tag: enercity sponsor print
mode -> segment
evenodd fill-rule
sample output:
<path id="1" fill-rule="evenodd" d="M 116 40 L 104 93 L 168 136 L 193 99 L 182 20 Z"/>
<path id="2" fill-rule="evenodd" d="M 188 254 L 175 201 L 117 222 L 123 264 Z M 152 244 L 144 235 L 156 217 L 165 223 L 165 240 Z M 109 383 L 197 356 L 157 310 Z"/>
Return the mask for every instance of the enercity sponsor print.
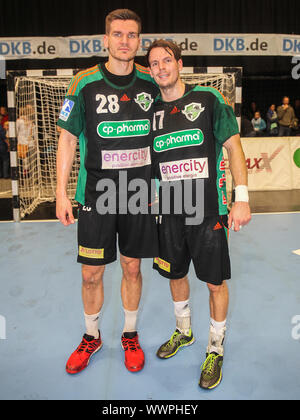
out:
<path id="1" fill-rule="evenodd" d="M 97 131 L 98 135 L 102 138 L 109 138 L 130 137 L 145 136 L 149 134 L 150 130 L 150 119 L 142 119 L 140 120 L 114 121 L 104 121 L 100 123 L 97 127 Z"/>
<path id="2" fill-rule="evenodd" d="M 208 167 L 208 158 L 206 157 L 204 158 L 194 158 L 182 160 L 167 162 L 163 162 L 159 164 L 160 168 L 161 175 L 162 181 L 173 181 L 189 179 L 205 178 L 209 178 Z"/>
<path id="3" fill-rule="evenodd" d="M 101 150 L 102 160 L 102 169 L 121 169 L 139 167 L 145 166 L 151 164 L 151 155 L 150 148 L 149 146 L 145 148 L 136 149 L 116 150 Z"/>
<path id="4" fill-rule="evenodd" d="M 202 130 L 198 129 L 191 129 L 189 130 L 184 130 L 173 132 L 163 135 L 155 137 L 153 147 L 156 152 L 162 152 L 171 149 L 184 147 L 201 145 L 204 140 L 204 136 Z"/>

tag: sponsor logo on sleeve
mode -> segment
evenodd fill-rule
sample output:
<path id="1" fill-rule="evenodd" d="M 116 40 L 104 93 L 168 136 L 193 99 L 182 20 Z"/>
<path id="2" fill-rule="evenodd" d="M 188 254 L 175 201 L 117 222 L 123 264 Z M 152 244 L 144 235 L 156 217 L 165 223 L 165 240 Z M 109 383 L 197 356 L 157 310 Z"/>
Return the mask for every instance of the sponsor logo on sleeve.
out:
<path id="1" fill-rule="evenodd" d="M 208 167 L 208 158 L 193 158 L 189 159 L 176 161 L 166 162 L 159 163 L 162 181 L 173 181 L 190 179 L 205 178 L 209 178 Z"/>
<path id="2" fill-rule="evenodd" d="M 102 169 L 121 169 L 139 167 L 145 166 L 151 164 L 151 159 L 150 148 L 149 146 L 145 148 L 136 149 L 118 150 L 101 150 L 102 160 Z"/>
<path id="3" fill-rule="evenodd" d="M 64 121 L 67 121 L 74 106 L 74 102 L 73 101 L 69 99 L 65 99 L 60 113 L 59 118 Z"/>

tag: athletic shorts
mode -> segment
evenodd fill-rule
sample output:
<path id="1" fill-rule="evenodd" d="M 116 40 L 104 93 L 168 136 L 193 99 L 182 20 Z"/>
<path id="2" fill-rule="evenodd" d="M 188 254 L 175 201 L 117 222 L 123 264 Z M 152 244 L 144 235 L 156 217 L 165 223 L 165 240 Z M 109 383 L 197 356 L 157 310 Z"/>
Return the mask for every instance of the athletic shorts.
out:
<path id="1" fill-rule="evenodd" d="M 110 215 L 112 214 L 102 215 L 98 214 L 95 207 L 86 204 L 85 206 L 79 205 L 78 226 L 78 254 L 77 261 L 83 264 L 96 266 L 109 264 L 117 259 L 117 233 L 120 253 L 125 256 L 133 258 L 152 258 L 158 256 L 158 237 L 155 216 L 151 215 L 132 215 L 128 214 L 124 215 Z"/>
<path id="2" fill-rule="evenodd" d="M 223 280 L 230 279 L 231 274 L 229 253 L 227 240 L 228 232 L 227 216 L 218 216 L 206 217 L 200 225 L 186 225 L 184 217 L 170 215 L 161 217 L 161 222 L 158 226 L 159 238 L 159 257 L 155 258 L 153 266 L 162 276 L 171 279 L 178 279 L 186 276 L 189 270 L 189 266 L 192 259 L 197 277 L 201 280 L 216 285 L 221 285 Z"/>

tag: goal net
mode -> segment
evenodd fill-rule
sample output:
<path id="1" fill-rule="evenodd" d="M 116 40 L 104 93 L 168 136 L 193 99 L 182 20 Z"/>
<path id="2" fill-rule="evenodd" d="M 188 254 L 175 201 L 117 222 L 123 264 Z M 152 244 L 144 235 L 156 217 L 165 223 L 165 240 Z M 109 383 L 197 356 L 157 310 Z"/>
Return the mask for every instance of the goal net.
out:
<path id="1" fill-rule="evenodd" d="M 19 189 L 20 212 L 21 218 L 33 212 L 41 202 L 51 202 L 55 200 L 56 186 L 56 154 L 60 129 L 56 124 L 71 77 L 39 77 L 25 76 L 17 78 L 15 86 L 16 110 L 16 132 L 18 144 L 17 149 Z M 79 146 L 77 151 L 67 187 L 68 196 L 73 200 L 75 194 L 77 178 L 79 167 Z"/>
<path id="2" fill-rule="evenodd" d="M 40 203 L 55 201 L 56 183 L 56 156 L 59 134 L 59 128 L 56 124 L 64 98 L 72 76 L 45 76 L 23 75 L 14 77 L 14 84 L 16 124 L 17 150 L 18 190 L 18 199 L 20 210 L 20 217 L 23 218 L 34 211 Z M 236 102 L 236 72 L 212 73 L 198 73 L 186 67 L 182 72 L 181 76 L 186 83 L 203 85 L 215 87 L 227 97 L 230 103 L 234 106 Z M 67 190 L 68 196 L 75 205 L 74 199 L 80 162 L 79 157 L 79 146 L 70 176 Z M 229 202 L 231 195 L 231 180 L 227 185 Z"/>

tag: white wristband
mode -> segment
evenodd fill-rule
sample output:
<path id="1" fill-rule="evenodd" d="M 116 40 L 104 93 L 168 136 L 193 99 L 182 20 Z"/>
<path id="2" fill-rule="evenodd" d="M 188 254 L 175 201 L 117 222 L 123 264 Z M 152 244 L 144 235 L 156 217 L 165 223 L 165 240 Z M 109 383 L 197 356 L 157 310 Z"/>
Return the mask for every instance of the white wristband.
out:
<path id="1" fill-rule="evenodd" d="M 248 187 L 245 185 L 239 185 L 235 187 L 235 202 L 239 202 L 237 201 L 244 202 L 249 202 Z"/>

